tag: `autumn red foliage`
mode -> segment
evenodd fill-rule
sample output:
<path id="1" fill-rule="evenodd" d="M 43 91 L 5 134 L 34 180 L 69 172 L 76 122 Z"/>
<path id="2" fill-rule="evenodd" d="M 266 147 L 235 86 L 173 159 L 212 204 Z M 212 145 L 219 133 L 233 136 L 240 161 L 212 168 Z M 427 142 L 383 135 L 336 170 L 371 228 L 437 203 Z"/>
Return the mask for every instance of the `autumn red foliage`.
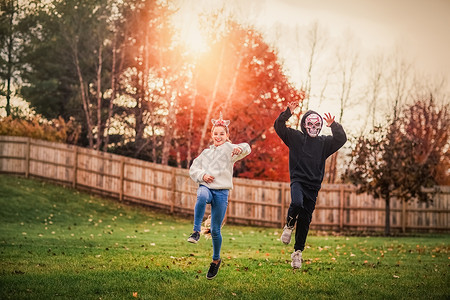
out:
<path id="1" fill-rule="evenodd" d="M 449 105 L 438 106 L 435 102 L 432 96 L 428 99 L 420 100 L 405 109 L 404 114 L 403 129 L 408 138 L 413 142 L 414 146 L 413 156 L 418 165 L 429 165 L 432 169 L 431 173 L 436 181 L 438 185 L 450 185 L 450 179 L 449 173 L 450 165 L 450 158 L 448 145 L 450 137 L 450 130 Z"/>

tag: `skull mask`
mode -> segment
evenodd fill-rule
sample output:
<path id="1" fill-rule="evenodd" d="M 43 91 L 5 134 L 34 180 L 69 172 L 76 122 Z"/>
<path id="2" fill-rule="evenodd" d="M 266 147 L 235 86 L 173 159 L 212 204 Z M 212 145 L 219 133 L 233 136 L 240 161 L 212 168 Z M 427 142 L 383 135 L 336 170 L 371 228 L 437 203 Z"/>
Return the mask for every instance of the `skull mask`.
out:
<path id="1" fill-rule="evenodd" d="M 307 133 L 310 137 L 316 137 L 320 133 L 322 126 L 322 120 L 320 116 L 318 114 L 312 113 L 306 117 L 304 126 L 305 126 Z"/>

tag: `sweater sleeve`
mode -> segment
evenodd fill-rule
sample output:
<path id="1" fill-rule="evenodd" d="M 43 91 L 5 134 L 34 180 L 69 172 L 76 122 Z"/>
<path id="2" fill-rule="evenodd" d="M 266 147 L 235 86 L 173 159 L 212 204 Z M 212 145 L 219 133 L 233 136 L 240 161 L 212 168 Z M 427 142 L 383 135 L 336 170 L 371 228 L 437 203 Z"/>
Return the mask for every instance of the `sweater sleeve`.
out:
<path id="1" fill-rule="evenodd" d="M 347 139 L 346 134 L 341 124 L 337 123 L 338 122 L 333 122 L 330 127 L 332 132 L 332 136 L 330 136 L 328 140 L 329 146 L 327 152 L 327 157 L 331 155 L 337 151 L 346 143 Z"/>
<path id="2" fill-rule="evenodd" d="M 232 161 L 233 163 L 243 158 L 249 154 L 251 153 L 251 148 L 249 144 L 247 143 L 239 143 L 241 144 L 233 145 L 233 147 L 239 147 L 242 151 L 239 155 L 235 155 L 232 157 Z"/>
<path id="3" fill-rule="evenodd" d="M 196 158 L 195 158 L 190 168 L 189 173 L 190 176 L 192 180 L 198 183 L 204 182 L 203 181 L 203 177 L 206 173 L 206 171 L 202 169 L 202 156 L 203 152 Z"/>
<path id="4" fill-rule="evenodd" d="M 291 133 L 294 129 L 286 127 L 286 121 L 293 115 L 288 107 L 285 111 L 283 111 L 275 121 L 274 126 L 274 128 L 277 134 L 288 147 L 290 146 L 290 141 L 289 137 L 291 136 Z"/>

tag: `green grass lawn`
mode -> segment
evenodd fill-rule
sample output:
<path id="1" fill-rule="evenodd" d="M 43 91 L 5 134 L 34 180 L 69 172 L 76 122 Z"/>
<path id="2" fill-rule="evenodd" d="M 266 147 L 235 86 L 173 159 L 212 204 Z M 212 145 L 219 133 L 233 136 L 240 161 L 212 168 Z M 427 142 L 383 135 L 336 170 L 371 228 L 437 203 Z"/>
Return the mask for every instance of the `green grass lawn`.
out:
<path id="1" fill-rule="evenodd" d="M 412 237 L 370 237 L 320 236 L 309 235 L 303 257 L 303 267 L 294 273 L 290 266 L 290 253 L 294 249 L 279 242 L 281 230 L 227 225 L 223 227 L 222 265 L 217 277 L 210 281 L 205 278 L 212 254 L 211 240 L 202 239 L 196 245 L 185 242 L 192 229 L 192 220 L 156 213 L 148 209 L 94 196 L 68 188 L 12 176 L 0 175 L 0 288 L 0 299 L 228 299 L 450 299 L 450 235 L 423 235 Z"/>

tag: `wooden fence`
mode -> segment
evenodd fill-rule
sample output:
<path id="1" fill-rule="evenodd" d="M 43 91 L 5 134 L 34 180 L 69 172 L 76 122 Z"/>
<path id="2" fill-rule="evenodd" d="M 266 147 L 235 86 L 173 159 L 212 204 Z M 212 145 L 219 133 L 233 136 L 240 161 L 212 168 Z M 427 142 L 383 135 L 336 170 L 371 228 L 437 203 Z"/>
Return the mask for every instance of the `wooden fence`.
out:
<path id="1" fill-rule="evenodd" d="M 35 177 L 70 185 L 77 188 L 123 200 L 135 202 L 166 210 L 167 212 L 193 215 L 196 198 L 197 185 L 189 178 L 188 170 L 175 168 L 117 155 L 69 145 L 21 137 L 0 136 L 0 172 Z M 385 220 L 385 202 L 365 194 L 356 194 L 354 186 L 340 184 L 332 185 L 324 184 L 319 194 L 311 228 L 318 230 L 351 231 L 383 231 Z M 226 219 L 228 223 L 264 226 L 281 228 L 284 224 L 290 200 L 290 189 L 288 183 L 234 178 L 234 188 L 230 194 Z M 391 228 L 393 232 L 450 232 L 449 215 L 450 186 L 433 188 L 433 202 L 427 203 L 391 201 Z"/>

